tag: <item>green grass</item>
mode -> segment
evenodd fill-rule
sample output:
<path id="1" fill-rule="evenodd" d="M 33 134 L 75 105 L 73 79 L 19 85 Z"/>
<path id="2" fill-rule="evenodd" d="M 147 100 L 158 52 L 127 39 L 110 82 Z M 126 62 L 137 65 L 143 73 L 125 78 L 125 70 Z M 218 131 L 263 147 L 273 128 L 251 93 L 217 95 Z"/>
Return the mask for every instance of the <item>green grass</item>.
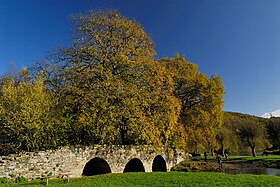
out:
<path id="1" fill-rule="evenodd" d="M 229 163 L 244 164 L 251 164 L 252 166 L 259 167 L 263 167 L 276 168 L 280 169 L 280 155 L 271 155 L 267 156 L 258 156 L 254 157 L 250 156 L 229 156 Z M 216 158 L 213 156 L 208 156 L 208 158 L 207 160 L 211 162 L 216 162 Z M 197 157 L 195 158 L 199 161 L 203 161 L 204 159 L 204 157 L 202 155 L 201 157 Z M 225 158 L 222 159 L 225 161 Z M 228 162 L 223 162 L 226 163 Z M 211 171 L 210 169 L 209 171 Z"/>
<path id="2" fill-rule="evenodd" d="M 258 161 L 260 160 L 265 161 L 269 160 L 270 161 L 280 161 L 280 155 L 271 155 L 267 156 L 258 156 L 254 157 L 250 156 L 229 156 L 229 160 L 232 161 L 246 162 L 249 161 Z M 206 159 L 211 161 L 216 160 L 216 157 L 214 156 L 208 156 Z M 204 157 L 202 156 L 198 157 L 194 157 L 202 161 L 204 160 Z M 225 157 L 222 157 L 223 160 L 225 160 Z"/>
<path id="3" fill-rule="evenodd" d="M 80 178 L 70 179 L 70 183 L 67 183 L 67 181 L 61 179 L 49 180 L 49 186 L 53 186 L 86 187 L 99 186 L 103 187 L 118 186 L 170 186 L 225 186 L 280 186 L 280 177 L 275 176 L 255 175 L 231 175 L 222 173 L 208 172 L 166 172 L 162 173 L 133 173 L 113 174 L 109 174 L 90 177 L 86 177 Z M 9 185 L 11 184 L 0 185 L 0 187 L 9 186 L 41 186 L 46 185 L 39 181 L 32 181 L 27 183 L 15 184 Z"/>
<path id="4" fill-rule="evenodd" d="M 260 166 L 272 168 L 276 168 L 280 169 L 280 156 L 278 155 L 271 155 L 269 156 L 259 156 L 255 157 L 249 156 L 234 156 L 230 157 L 230 160 L 239 163 L 251 163 L 255 165 L 260 167 Z"/>
<path id="5" fill-rule="evenodd" d="M 258 159 L 267 160 L 280 160 L 280 155 L 271 155 L 267 156 L 258 156 L 254 157 L 250 156 L 229 156 L 230 159 L 247 160 L 254 160 Z"/>

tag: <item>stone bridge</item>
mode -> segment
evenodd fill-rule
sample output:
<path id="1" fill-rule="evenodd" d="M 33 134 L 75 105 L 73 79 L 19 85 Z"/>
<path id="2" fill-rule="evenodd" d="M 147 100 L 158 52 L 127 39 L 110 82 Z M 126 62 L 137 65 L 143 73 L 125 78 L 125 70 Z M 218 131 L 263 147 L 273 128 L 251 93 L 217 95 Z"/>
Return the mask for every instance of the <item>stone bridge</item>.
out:
<path id="1" fill-rule="evenodd" d="M 134 172 L 169 171 L 173 166 L 187 158 L 187 154 L 182 151 L 177 151 L 171 154 L 165 151 L 155 151 L 147 146 L 116 146 L 96 145 L 91 147 L 66 147 L 55 150 L 32 152 L 28 152 L 24 154 L 16 154 L 0 157 L 0 178 L 3 177 L 14 178 L 18 176 L 23 176 L 30 179 L 42 177 L 47 175 L 51 177 L 61 177 L 65 176 L 74 177 L 89 176 L 98 174 L 111 173 Z"/>

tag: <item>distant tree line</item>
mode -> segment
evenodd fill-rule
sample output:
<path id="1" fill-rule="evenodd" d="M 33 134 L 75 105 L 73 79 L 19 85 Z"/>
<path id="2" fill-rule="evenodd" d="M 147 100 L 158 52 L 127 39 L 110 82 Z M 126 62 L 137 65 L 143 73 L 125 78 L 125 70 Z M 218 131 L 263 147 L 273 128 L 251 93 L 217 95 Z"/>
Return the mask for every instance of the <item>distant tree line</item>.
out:
<path id="1" fill-rule="evenodd" d="M 127 145 L 131 144 L 142 145 L 150 145 L 156 148 L 180 148 L 188 151 L 209 150 L 219 147 L 216 137 L 219 133 L 223 123 L 223 110 L 222 112 L 224 90 L 221 78 L 215 75 L 209 77 L 198 71 L 198 66 L 188 61 L 177 53 L 173 58 L 155 58 L 155 46 L 152 40 L 139 23 L 122 16 L 116 11 L 112 10 L 104 11 L 99 10 L 72 16 L 73 26 L 73 41 L 71 46 L 55 49 L 49 59 L 41 62 L 37 62 L 31 67 L 21 69 L 17 75 L 6 75 L 1 78 L 0 91 L 0 146 L 1 154 L 15 153 L 23 151 L 33 151 L 51 149 L 67 145 L 118 144 Z"/>

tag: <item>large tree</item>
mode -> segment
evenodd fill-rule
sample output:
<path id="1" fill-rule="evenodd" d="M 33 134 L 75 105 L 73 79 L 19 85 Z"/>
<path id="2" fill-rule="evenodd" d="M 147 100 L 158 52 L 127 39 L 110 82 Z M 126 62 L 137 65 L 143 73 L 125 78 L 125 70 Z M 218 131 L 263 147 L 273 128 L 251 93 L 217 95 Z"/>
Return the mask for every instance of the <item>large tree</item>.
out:
<path id="1" fill-rule="evenodd" d="M 223 103 L 223 94 L 224 92 L 221 78 L 215 75 L 209 78 L 204 74 L 199 72 L 197 65 L 187 61 L 184 57 L 177 54 L 174 58 L 165 58 L 160 60 L 167 68 L 174 81 L 174 95 L 179 99 L 181 104 L 180 119 L 178 125 L 180 130 L 183 131 L 180 144 L 188 147 L 188 149 L 192 151 L 210 149 L 216 146 L 215 136 L 215 132 L 214 130 L 222 125 L 223 113 L 222 109 Z"/>
<path id="2" fill-rule="evenodd" d="M 164 144 L 169 144 L 176 123 L 177 123 L 180 111 L 180 102 L 173 94 L 173 80 L 164 67 L 157 60 L 153 59 L 155 53 L 154 49 L 154 45 L 151 39 L 144 31 L 140 24 L 135 21 L 122 17 L 118 11 L 104 11 L 90 12 L 86 14 L 77 15 L 73 16 L 73 34 L 74 38 L 72 47 L 62 49 L 57 51 L 52 57 L 53 63 L 39 64 L 40 72 L 45 75 L 51 88 L 59 95 L 61 105 L 65 115 L 72 119 L 72 123 L 73 131 L 78 131 L 73 136 L 74 142 L 83 144 L 96 143 L 125 144 L 152 144 L 159 147 Z"/>
<path id="3" fill-rule="evenodd" d="M 71 131 L 70 138 L 74 144 L 90 144 L 94 143 L 119 144 L 147 144 L 159 147 L 165 145 L 173 148 L 177 147 L 195 149 L 209 149 L 216 146 L 214 128 L 221 126 L 223 115 L 222 109 L 223 101 L 223 87 L 221 79 L 217 76 L 209 77 L 198 71 L 197 65 L 186 61 L 184 57 L 178 55 L 174 58 L 155 59 L 154 43 L 138 22 L 122 17 L 118 11 L 107 10 L 109 11 L 91 11 L 86 14 L 73 15 L 73 42 L 72 46 L 56 50 L 51 57 L 51 61 L 36 64 L 36 72 L 44 76 L 49 89 L 53 90 L 59 100 L 59 106 L 65 117 L 70 120 Z"/>

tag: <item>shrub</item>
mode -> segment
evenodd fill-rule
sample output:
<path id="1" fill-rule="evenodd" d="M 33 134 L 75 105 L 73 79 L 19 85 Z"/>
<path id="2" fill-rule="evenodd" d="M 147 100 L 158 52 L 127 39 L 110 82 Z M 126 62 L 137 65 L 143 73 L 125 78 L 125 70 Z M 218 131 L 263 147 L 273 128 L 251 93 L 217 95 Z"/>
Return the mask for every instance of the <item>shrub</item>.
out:
<path id="1" fill-rule="evenodd" d="M 0 178 L 0 184 L 3 184 L 11 182 L 12 181 L 8 178 L 4 177 L 5 178 Z"/>
<path id="2" fill-rule="evenodd" d="M 19 177 L 16 177 L 15 182 L 18 183 L 23 183 L 28 181 L 25 177 L 21 176 L 17 176 Z"/>
<path id="3" fill-rule="evenodd" d="M 181 162 L 175 166 L 171 168 L 171 171 L 181 171 L 185 172 L 196 171 L 218 171 L 218 169 L 216 163 L 212 162 L 200 162 L 188 161 L 185 161 Z"/>

